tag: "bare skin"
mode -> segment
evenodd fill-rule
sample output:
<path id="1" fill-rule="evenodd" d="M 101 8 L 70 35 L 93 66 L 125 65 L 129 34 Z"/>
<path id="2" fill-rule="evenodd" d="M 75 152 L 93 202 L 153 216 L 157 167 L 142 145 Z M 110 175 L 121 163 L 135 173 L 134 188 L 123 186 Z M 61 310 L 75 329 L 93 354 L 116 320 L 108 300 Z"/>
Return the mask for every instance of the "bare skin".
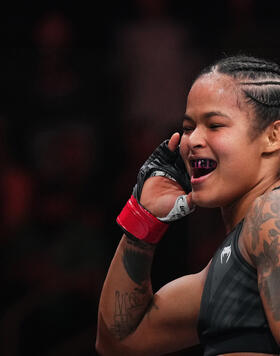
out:
<path id="1" fill-rule="evenodd" d="M 181 155 L 191 176 L 190 157 L 208 157 L 218 162 L 217 168 L 206 177 L 192 180 L 193 191 L 188 197 L 189 204 L 212 207 L 221 207 L 227 230 L 231 231 L 238 222 L 245 218 L 239 242 L 240 251 L 246 260 L 256 269 L 258 276 L 259 290 L 271 331 L 276 341 L 280 344 L 280 305 L 279 301 L 280 257 L 280 190 L 272 190 L 280 184 L 278 168 L 280 164 L 280 133 L 279 122 L 274 123 L 254 141 L 250 140 L 248 116 L 248 111 L 237 105 L 235 83 L 225 76 L 210 77 L 206 76 L 196 82 L 189 93 L 183 137 L 176 133 L 169 140 L 169 150 L 174 151 L 179 143 Z M 201 297 L 209 266 L 198 274 L 185 276 L 167 284 L 157 292 L 153 292 L 150 277 L 151 268 L 155 247 L 145 243 L 131 240 L 123 235 L 107 275 L 100 300 L 98 330 L 96 348 L 101 355 L 160 355 L 184 349 L 199 343 L 197 326 Z M 162 177 L 154 177 L 147 180 L 144 185 L 140 203 L 156 216 L 166 216 L 178 196 L 185 193 L 176 182 Z M 265 355 L 260 353 L 242 353 L 226 354 L 229 355 Z"/>
<path id="2" fill-rule="evenodd" d="M 204 280 L 207 273 L 207 268 L 198 275 L 186 276 L 172 282 L 153 295 L 150 277 L 150 273 L 155 247 L 138 241 L 132 241 L 123 236 L 114 258 L 104 285 L 100 302 L 99 328 L 103 336 L 98 335 L 97 342 L 97 348 L 101 354 L 111 355 L 159 355 L 179 349 L 198 344 L 198 338 L 195 325 L 196 325 Z M 145 206 L 149 206 L 150 211 L 158 204 L 162 207 L 157 213 L 163 216 L 162 206 L 166 206 L 167 212 L 172 207 L 178 195 L 184 194 L 183 190 L 177 183 L 161 177 L 152 177 L 145 183 L 141 197 L 141 203 Z M 108 345 L 99 344 L 99 337 L 105 338 L 109 334 L 114 334 L 114 339 L 110 338 L 114 345 L 108 350 Z M 179 134 L 175 134 L 168 145 L 170 149 L 175 150 L 179 142 Z M 185 297 L 186 290 L 191 287 L 189 298 L 195 302 L 190 303 Z M 151 190 L 154 198 L 150 203 Z M 145 340 L 145 342 L 135 342 L 135 340 Z M 113 303 L 107 303 L 109 298 Z M 106 350 L 101 348 L 106 346 Z M 157 204 L 153 203 L 157 200 Z"/>

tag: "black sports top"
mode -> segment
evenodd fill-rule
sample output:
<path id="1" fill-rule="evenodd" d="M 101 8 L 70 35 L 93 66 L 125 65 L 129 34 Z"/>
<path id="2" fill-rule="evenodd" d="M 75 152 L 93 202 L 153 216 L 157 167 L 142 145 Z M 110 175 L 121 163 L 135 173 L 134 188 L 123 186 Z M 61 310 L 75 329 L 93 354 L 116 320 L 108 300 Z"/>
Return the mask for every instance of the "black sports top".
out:
<path id="1" fill-rule="evenodd" d="M 256 271 L 242 256 L 238 246 L 238 240 L 243 224 L 243 219 L 227 237 L 215 254 L 212 260 L 208 273 L 203 292 L 198 325 L 198 332 L 201 344 L 204 345 L 204 356 L 212 356 L 226 353 L 243 352 L 250 352 L 274 354 L 278 354 L 280 349 L 277 345 L 269 328 L 258 290 L 257 277 Z"/>

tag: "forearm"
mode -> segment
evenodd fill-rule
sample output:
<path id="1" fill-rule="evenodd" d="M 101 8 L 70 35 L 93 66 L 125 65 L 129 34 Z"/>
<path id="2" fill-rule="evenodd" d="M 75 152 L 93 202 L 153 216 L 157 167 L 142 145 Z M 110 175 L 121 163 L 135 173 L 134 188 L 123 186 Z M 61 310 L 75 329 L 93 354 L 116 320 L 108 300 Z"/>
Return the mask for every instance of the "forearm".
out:
<path id="1" fill-rule="evenodd" d="M 123 339 L 134 331 L 145 314 L 151 302 L 153 295 L 150 277 L 151 268 L 155 247 L 146 243 L 140 241 L 135 242 L 129 239 L 124 236 L 121 241 L 112 262 L 105 281 L 101 295 L 99 310 L 99 319 L 102 318 L 102 323 L 99 323 L 99 328 L 106 328 L 115 339 L 119 340 Z"/>
<path id="2" fill-rule="evenodd" d="M 158 312 L 160 308 L 154 304 L 150 275 L 155 246 L 165 234 L 170 222 L 178 219 L 191 212 L 189 204 L 185 198 L 181 204 L 180 197 L 186 197 L 186 193 L 190 191 L 189 178 L 179 152 L 178 146 L 180 137 L 176 132 L 169 141 L 167 140 L 157 147 L 141 168 L 137 176 L 137 183 L 134 188 L 131 196 L 117 218 L 117 222 L 124 232 L 135 237 L 135 241 L 123 236 L 112 262 L 102 290 L 100 301 L 96 347 L 98 352 L 102 355 L 142 355 L 155 355 L 155 347 L 159 350 L 159 345 L 163 343 L 162 338 L 157 334 L 162 320 L 166 320 L 167 316 L 163 313 Z M 170 337 L 170 333 L 166 331 L 166 327 L 162 327 L 161 335 Z M 170 309 L 166 305 L 164 309 Z"/>

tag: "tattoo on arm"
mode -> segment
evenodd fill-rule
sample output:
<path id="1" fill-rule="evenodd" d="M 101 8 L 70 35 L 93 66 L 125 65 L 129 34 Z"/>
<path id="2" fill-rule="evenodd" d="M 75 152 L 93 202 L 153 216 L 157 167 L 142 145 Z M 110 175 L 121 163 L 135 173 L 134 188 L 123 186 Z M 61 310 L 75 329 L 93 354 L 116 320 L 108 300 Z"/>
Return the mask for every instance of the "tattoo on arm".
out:
<path id="1" fill-rule="evenodd" d="M 143 302 L 139 296 L 137 292 L 125 293 L 121 293 L 118 289 L 115 293 L 115 306 L 114 319 L 114 323 L 111 328 L 111 332 L 120 340 L 127 336 L 129 334 L 135 329 L 137 324 L 135 323 L 134 316 L 136 310 L 143 307 Z"/>
<path id="2" fill-rule="evenodd" d="M 150 270 L 152 257 L 146 253 L 135 249 L 125 248 L 123 255 L 123 264 L 127 273 L 131 279 L 132 280 L 141 287 L 142 283 L 148 280 L 150 275 Z"/>
<path id="3" fill-rule="evenodd" d="M 280 322 L 280 301 L 279 297 L 280 293 L 280 270 L 278 254 L 279 254 L 279 246 L 278 237 L 270 244 L 264 241 L 263 246 L 264 252 L 263 252 L 256 256 L 251 254 L 251 257 L 256 266 L 260 266 L 259 273 L 259 288 L 263 293 L 269 306 L 275 320 Z"/>
<path id="4" fill-rule="evenodd" d="M 141 241 L 128 238 L 126 241 L 127 245 L 123 251 L 122 262 L 126 272 L 129 277 L 137 286 L 131 291 L 127 292 L 115 291 L 115 306 L 113 324 L 110 329 L 113 334 L 120 340 L 124 338 L 134 331 L 145 313 L 149 312 L 153 308 L 157 308 L 154 302 L 151 294 L 150 279 L 150 272 L 153 256 L 152 252 L 156 247 Z"/>
<path id="5" fill-rule="evenodd" d="M 280 244 L 279 240 L 280 236 L 280 200 L 278 194 L 270 194 L 266 200 L 266 207 L 269 206 L 269 211 L 264 207 L 264 203 L 260 203 L 254 210 L 248 219 L 251 236 L 251 246 L 254 253 L 251 253 L 250 256 L 253 262 L 258 269 L 258 277 L 259 289 L 263 294 L 275 320 L 280 322 L 280 258 Z M 275 226 L 268 231 L 267 238 L 263 240 L 262 247 L 260 244 L 260 233 L 263 229 L 262 225 L 271 219 Z"/>
<path id="6" fill-rule="evenodd" d="M 251 234 L 252 238 L 252 246 L 253 250 L 255 250 L 259 243 L 260 237 L 260 231 L 262 231 L 262 229 L 261 225 L 262 225 L 267 221 L 272 218 L 273 218 L 273 215 L 269 213 L 268 212 L 264 213 L 263 208 L 264 208 L 265 200 L 263 199 L 255 205 L 251 214 L 248 218 L 247 221 L 247 225 L 248 233 Z"/>
<path id="7" fill-rule="evenodd" d="M 115 293 L 115 301 L 114 322 L 110 329 L 110 330 L 117 339 L 121 340 L 135 330 L 141 318 L 139 317 L 137 312 L 144 309 L 146 313 L 150 313 L 152 309 L 159 309 L 153 299 L 150 302 L 147 307 L 144 297 L 143 299 L 143 292 L 136 287 L 133 292 L 129 293 L 121 293 L 118 289 Z"/>
<path id="8" fill-rule="evenodd" d="M 142 241 L 135 237 L 131 235 L 127 236 L 128 235 L 124 235 L 126 236 L 126 242 L 132 246 L 137 247 L 143 250 L 149 251 L 153 251 L 155 249 L 156 245 L 143 241 Z"/>

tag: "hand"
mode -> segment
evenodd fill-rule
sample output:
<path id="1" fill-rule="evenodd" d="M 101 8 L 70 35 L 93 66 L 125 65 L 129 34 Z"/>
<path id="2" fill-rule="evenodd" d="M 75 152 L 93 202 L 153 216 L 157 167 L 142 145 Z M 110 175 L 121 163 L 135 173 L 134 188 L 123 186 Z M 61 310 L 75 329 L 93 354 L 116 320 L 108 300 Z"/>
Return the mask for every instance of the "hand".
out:
<path id="1" fill-rule="evenodd" d="M 134 187 L 132 195 L 117 218 L 117 222 L 123 230 L 128 238 L 137 239 L 152 244 L 158 243 L 168 228 L 168 223 L 179 219 L 187 215 L 193 211 L 194 207 L 191 200 L 191 187 L 189 177 L 182 159 L 180 155 L 178 147 L 180 139 L 179 133 L 174 133 L 169 141 L 166 140 L 160 144 L 141 167 L 137 177 L 137 183 Z"/>
<path id="2" fill-rule="evenodd" d="M 161 218 L 167 216 L 174 206 L 176 199 L 180 196 L 186 195 L 186 193 L 178 182 L 172 179 L 166 177 L 158 176 L 154 176 L 147 179 L 144 184 L 142 190 L 140 200 L 141 205 L 155 216 Z M 171 152 L 175 152 L 179 144 L 180 140 L 180 133 L 174 133 L 170 139 L 168 143 L 168 148 Z M 193 209 L 194 205 L 193 205 L 191 197 L 191 192 L 187 196 L 187 202 L 190 209 Z"/>

